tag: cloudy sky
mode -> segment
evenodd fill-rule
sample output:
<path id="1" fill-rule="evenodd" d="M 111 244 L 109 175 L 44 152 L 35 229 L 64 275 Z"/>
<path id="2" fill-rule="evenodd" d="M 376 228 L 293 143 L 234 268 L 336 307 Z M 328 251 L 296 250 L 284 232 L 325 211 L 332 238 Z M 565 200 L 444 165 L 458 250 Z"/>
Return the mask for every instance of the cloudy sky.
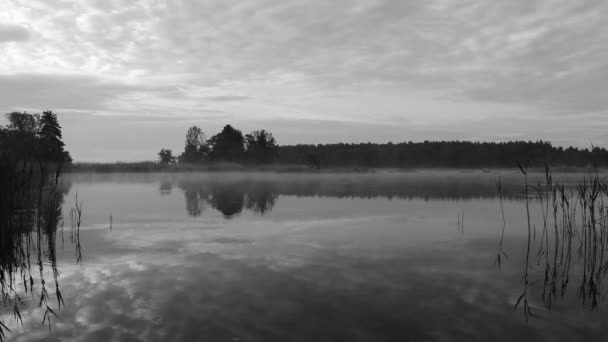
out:
<path id="1" fill-rule="evenodd" d="M 280 144 L 307 143 L 467 139 L 472 140 L 547 139 L 558 145 L 608 145 L 608 1 L 536 0 L 254 0 L 240 1 L 218 0 L 3 0 L 0 15 L 0 112 L 53 110 L 60 114 L 65 141 L 74 158 L 81 161 L 151 160 L 162 147 L 182 151 L 186 128 L 198 124 L 209 137 L 229 122 L 246 133 L 260 127 L 272 131 Z"/>

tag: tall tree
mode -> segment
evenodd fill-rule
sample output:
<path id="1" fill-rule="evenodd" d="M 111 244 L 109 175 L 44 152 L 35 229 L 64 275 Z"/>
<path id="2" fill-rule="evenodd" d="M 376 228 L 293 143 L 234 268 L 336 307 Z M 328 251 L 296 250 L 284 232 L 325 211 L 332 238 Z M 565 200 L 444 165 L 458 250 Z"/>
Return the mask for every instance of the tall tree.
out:
<path id="1" fill-rule="evenodd" d="M 44 111 L 40 119 L 40 127 L 38 135 L 40 140 L 41 147 L 40 152 L 43 159 L 55 161 L 61 161 L 65 158 L 64 147 L 65 145 L 62 140 L 62 136 L 61 127 L 58 122 L 57 115 L 50 111 Z"/>
<path id="2" fill-rule="evenodd" d="M 229 161 L 238 162 L 243 160 L 244 154 L 244 138 L 241 132 L 230 125 L 226 125 L 221 132 L 215 135 L 208 140 L 209 148 L 210 148 L 209 155 L 210 159 L 214 161 Z"/>
<path id="3" fill-rule="evenodd" d="M 199 163 L 203 160 L 208 149 L 207 146 L 205 134 L 203 132 L 198 126 L 193 126 L 188 129 L 186 135 L 185 148 L 183 153 L 181 154 L 179 158 L 181 162 L 190 163 Z"/>
<path id="4" fill-rule="evenodd" d="M 205 144 L 205 139 L 206 139 L 205 135 L 202 130 L 198 127 L 197 126 L 193 126 L 188 129 L 188 130 L 186 134 L 186 145 L 191 145 L 197 147 L 197 148 L 202 145 Z"/>

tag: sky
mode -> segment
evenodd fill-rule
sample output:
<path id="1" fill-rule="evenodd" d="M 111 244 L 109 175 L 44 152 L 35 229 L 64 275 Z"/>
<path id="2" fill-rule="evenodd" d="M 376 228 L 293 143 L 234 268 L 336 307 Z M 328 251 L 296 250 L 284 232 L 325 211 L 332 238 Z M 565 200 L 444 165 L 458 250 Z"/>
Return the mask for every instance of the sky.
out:
<path id="1" fill-rule="evenodd" d="M 229 123 L 245 133 L 263 128 L 272 132 L 279 144 L 443 140 L 501 141 L 514 139 L 549 140 L 555 145 L 584 147 L 608 145 L 608 2 L 600 0 L 349 0 L 331 1 L 309 0 L 76 0 L 1 0 L 0 23 L 0 112 L 54 110 L 59 116 L 66 147 L 76 161 L 128 161 L 153 160 L 162 147 L 182 152 L 187 128 L 197 124 L 210 138 Z"/>

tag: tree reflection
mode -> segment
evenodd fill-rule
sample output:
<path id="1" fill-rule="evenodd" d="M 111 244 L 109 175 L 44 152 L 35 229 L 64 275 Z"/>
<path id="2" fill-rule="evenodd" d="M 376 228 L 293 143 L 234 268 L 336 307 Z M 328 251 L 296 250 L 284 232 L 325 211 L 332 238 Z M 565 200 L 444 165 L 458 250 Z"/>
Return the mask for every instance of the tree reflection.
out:
<path id="1" fill-rule="evenodd" d="M 245 200 L 246 192 L 241 187 L 230 184 L 220 184 L 222 185 L 212 187 L 208 201 L 211 206 L 222 213 L 225 218 L 230 218 L 240 213 L 243 209 L 245 205 Z"/>
<path id="2" fill-rule="evenodd" d="M 0 292 L 3 307 L 11 308 L 15 321 L 23 323 L 20 311 L 29 305 L 20 299 L 27 295 L 39 295 L 39 307 L 45 310 L 43 322 L 51 328 L 51 319 L 57 316 L 52 307 L 49 287 L 54 285 L 58 309 L 63 303 L 63 299 L 59 286 L 59 272 L 57 268 L 56 242 L 61 239 L 63 247 L 63 223 L 62 208 L 65 194 L 69 192 L 70 183 L 62 182 L 62 165 L 39 162 L 27 162 L 15 160 L 8 155 L 0 155 L 0 239 Z M 82 204 L 76 197 L 76 207 L 71 221 L 70 240 L 75 245 L 77 261 L 82 257 L 79 240 L 79 231 L 82 215 Z M 0 342 L 4 339 L 10 331 L 1 317 L 0 322 Z"/>
<path id="3" fill-rule="evenodd" d="M 186 200 L 186 210 L 190 216 L 201 216 L 206 203 L 229 218 L 241 213 L 244 209 L 262 215 L 272 210 L 275 205 L 279 195 L 342 198 L 372 198 L 381 197 L 385 198 L 437 200 L 497 198 L 495 184 L 498 174 L 469 172 L 434 173 L 428 173 L 334 174 L 229 174 L 183 175 L 176 180 L 179 188 L 184 192 Z M 502 179 L 502 199 L 521 199 L 521 181 L 515 174 L 506 174 Z M 169 189 L 171 185 L 162 182 L 160 189 Z"/>
<path id="4" fill-rule="evenodd" d="M 161 194 L 162 195 L 167 195 L 171 194 L 172 188 L 173 185 L 172 185 L 171 181 L 167 180 L 163 180 L 160 184 L 159 187 L 159 191 Z"/>
<path id="5" fill-rule="evenodd" d="M 275 205 L 278 195 L 275 190 L 259 186 L 261 187 L 256 187 L 246 194 L 245 203 L 245 207 L 250 210 L 256 213 L 263 214 L 272 210 Z"/>
<path id="6" fill-rule="evenodd" d="M 189 216 L 197 217 L 201 215 L 203 211 L 204 205 L 204 201 L 202 193 L 198 191 L 188 190 L 184 190 L 186 201 L 186 209 Z"/>
<path id="7" fill-rule="evenodd" d="M 205 204 L 222 213 L 225 218 L 229 219 L 239 214 L 245 209 L 261 215 L 271 211 L 275 204 L 278 197 L 278 194 L 274 188 L 265 183 L 261 183 L 247 180 L 214 182 L 200 180 L 202 181 L 183 181 L 179 183 L 179 186 L 184 192 L 186 203 L 186 208 L 188 215 L 195 217 L 200 216 L 204 210 Z"/>

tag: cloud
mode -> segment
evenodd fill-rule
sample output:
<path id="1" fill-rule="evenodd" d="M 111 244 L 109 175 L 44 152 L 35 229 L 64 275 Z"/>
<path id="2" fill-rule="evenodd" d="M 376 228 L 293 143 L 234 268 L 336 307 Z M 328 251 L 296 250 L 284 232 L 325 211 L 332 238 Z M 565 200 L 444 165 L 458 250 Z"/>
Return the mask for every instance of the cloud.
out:
<path id="1" fill-rule="evenodd" d="M 219 96 L 214 96 L 206 97 L 207 100 L 217 102 L 225 102 L 242 101 L 246 101 L 250 99 L 251 98 L 247 96 L 235 95 L 223 95 Z"/>
<path id="2" fill-rule="evenodd" d="M 469 37 L 464 45 L 473 56 L 477 56 L 483 66 L 473 77 L 468 77 L 470 81 L 463 92 L 473 100 L 523 104 L 547 110 L 548 112 L 573 114 L 608 110 L 608 103 L 602 93 L 608 70 L 608 65 L 601 56 L 605 56 L 608 51 L 605 46 L 608 39 L 608 33 L 601 29 L 603 19 L 608 12 L 608 8 L 605 3 L 590 1 L 583 4 L 551 1 L 538 1 L 532 8 L 509 6 L 520 9 L 521 17 L 504 20 L 510 15 L 490 16 L 487 20 L 495 20 L 495 25 L 486 24 L 485 29 Z"/>
<path id="3" fill-rule="evenodd" d="M 552 96 L 560 90 L 545 85 L 556 83 L 585 83 L 591 69 L 602 68 L 608 37 L 602 28 L 602 20 L 608 12 L 608 5 L 598 0 L 578 4 L 563 0 L 511 1 L 507 3 L 443 0 L 428 1 L 356 0 L 334 3 L 293 0 L 282 2 L 255 0 L 244 3 L 141 0 L 133 2 L 99 2 L 57 3 L 58 11 L 51 11 L 51 5 L 39 2 L 35 9 L 37 30 L 46 33 L 39 45 L 13 52 L 22 56 L 24 67 L 48 71 L 83 72 L 122 78 L 130 76 L 137 82 L 144 83 L 163 76 L 177 83 L 214 87 L 226 82 L 238 82 L 252 88 L 266 82 L 308 84 L 325 91 L 364 86 L 374 91 L 378 85 L 452 93 L 470 100 L 518 103 L 535 106 L 541 102 L 554 107 L 562 107 L 562 96 Z M 249 95 L 244 91 L 243 97 L 198 95 L 216 103 L 243 100 Z M 508 89 L 516 89 L 526 94 L 542 92 L 542 102 L 512 93 Z M 581 101 L 571 101 L 573 111 L 586 106 L 588 98 L 575 92 L 572 96 L 581 95 Z M 43 59 L 27 58 L 27 54 L 42 55 Z M 15 0 L 16 4 L 24 6 L 28 3 Z M 605 104 L 595 102 L 597 107 L 606 108 Z M 590 92 L 599 87 L 588 87 Z"/>
<path id="4" fill-rule="evenodd" d="M 25 107 L 45 109 L 62 108 L 80 110 L 101 110 L 108 109 L 111 101 L 136 90 L 138 88 L 115 82 L 111 82 L 94 76 L 78 75 L 36 74 L 5 74 L 0 76 L 0 102 L 4 110 L 15 108 Z"/>
<path id="5" fill-rule="evenodd" d="M 605 95 L 604 91 L 608 77 L 608 65 L 604 66 L 594 66 L 588 70 L 577 71 L 562 76 L 558 73 L 544 77 L 539 75 L 523 74 L 508 76 L 495 75 L 492 83 L 468 90 L 468 94 L 475 100 L 511 103 L 524 103 L 544 108 L 553 113 L 563 114 L 600 112 L 608 110 L 608 99 Z"/>
<path id="6" fill-rule="evenodd" d="M 225 113 L 222 109 L 206 108 L 204 103 L 208 101 L 224 102 L 247 100 L 246 96 L 220 96 L 197 99 L 176 84 L 144 84 L 104 78 L 96 75 L 19 73 L 17 74 L 0 74 L 0 110 L 28 109 L 35 111 L 47 109 L 55 109 L 61 112 L 86 112 L 116 117 L 147 119 L 163 117 L 176 119 L 183 118 L 192 118 L 192 112 L 216 115 Z M 167 110 L 180 108 L 184 110 L 168 115 Z"/>
<path id="7" fill-rule="evenodd" d="M 208 112 L 222 113 L 243 125 L 278 119 L 305 120 L 325 119 L 343 123 L 340 132 L 319 138 L 325 141 L 349 134 L 349 125 L 371 120 L 381 122 L 415 122 L 421 118 L 441 126 L 448 117 L 451 123 L 485 117 L 488 124 L 494 116 L 516 108 L 538 118 L 552 114 L 572 119 L 583 114 L 608 112 L 608 101 L 602 92 L 608 85 L 608 31 L 603 29 L 608 12 L 608 3 L 598 0 L 575 2 L 564 0 L 518 0 L 503 2 L 476 0 L 353 0 L 334 2 L 299 0 L 203 1 L 68 1 L 10 0 L 0 15 L 0 22 L 12 22 L 34 33 L 18 44 L 4 44 L 7 52 L 0 55 L 0 98 L 3 108 L 57 108 L 86 111 L 109 116 L 132 115 L 144 118 L 205 117 Z M 381 129 L 373 129 L 377 141 L 387 140 Z M 305 141 L 309 133 L 295 133 L 293 140 Z M 464 136 L 477 134 L 462 125 Z M 213 127 L 227 123 L 220 117 Z M 137 132 L 145 136 L 143 125 Z M 520 134 L 518 129 L 504 134 Z M 467 110 L 453 110 L 466 105 Z"/>
<path id="8" fill-rule="evenodd" d="M 16 42 L 27 41 L 30 37 L 30 32 L 25 28 L 19 25 L 7 24 L 0 23 L 0 43 L 7 42 Z"/>

